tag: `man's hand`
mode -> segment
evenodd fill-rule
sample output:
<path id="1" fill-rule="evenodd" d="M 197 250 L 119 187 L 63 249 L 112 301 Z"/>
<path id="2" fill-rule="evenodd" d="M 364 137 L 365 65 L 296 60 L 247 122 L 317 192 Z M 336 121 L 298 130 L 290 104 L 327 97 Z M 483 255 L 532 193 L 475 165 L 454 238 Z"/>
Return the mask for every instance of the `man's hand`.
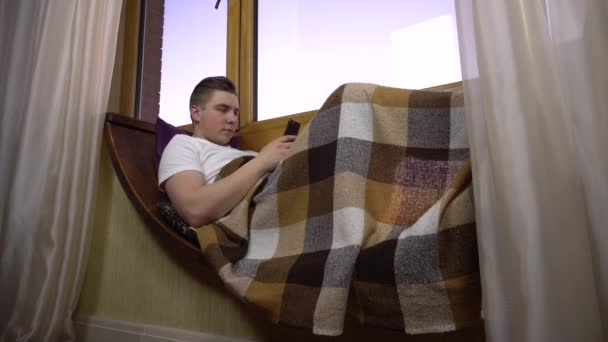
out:
<path id="1" fill-rule="evenodd" d="M 272 141 L 263 148 L 260 152 L 256 158 L 260 160 L 262 166 L 267 172 L 273 170 L 287 155 L 289 148 L 297 136 L 293 135 L 285 135 L 287 136 L 282 136 Z"/>

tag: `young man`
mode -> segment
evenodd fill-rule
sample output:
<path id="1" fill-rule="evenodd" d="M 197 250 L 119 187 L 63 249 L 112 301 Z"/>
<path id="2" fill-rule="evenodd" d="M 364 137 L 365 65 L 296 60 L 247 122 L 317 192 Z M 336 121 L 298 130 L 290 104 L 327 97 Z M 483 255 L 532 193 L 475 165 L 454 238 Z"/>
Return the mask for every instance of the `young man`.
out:
<path id="1" fill-rule="evenodd" d="M 164 188 L 170 199 L 172 204 L 184 221 L 193 227 L 198 227 L 213 221 L 227 214 L 266 173 L 272 170 L 284 159 L 291 144 L 295 140 L 295 136 L 282 136 L 269 143 L 258 153 L 251 151 L 242 151 L 229 147 L 228 143 L 234 135 L 238 125 L 239 104 L 234 84 L 228 78 L 219 76 L 203 79 L 194 89 L 190 99 L 190 113 L 193 126 L 193 137 L 176 134 L 164 150 L 159 166 L 159 185 Z M 227 177 L 215 182 L 218 172 L 231 160 L 244 155 L 254 155 L 254 158 Z"/>

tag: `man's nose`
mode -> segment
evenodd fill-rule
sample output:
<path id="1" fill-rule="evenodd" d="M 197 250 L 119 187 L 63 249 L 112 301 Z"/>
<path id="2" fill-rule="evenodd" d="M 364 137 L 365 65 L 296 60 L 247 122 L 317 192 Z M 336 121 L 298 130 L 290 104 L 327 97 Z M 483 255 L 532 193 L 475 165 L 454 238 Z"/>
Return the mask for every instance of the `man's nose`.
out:
<path id="1" fill-rule="evenodd" d="M 232 111 L 231 112 L 227 117 L 228 122 L 233 123 L 237 122 L 238 118 L 238 116 L 236 112 Z"/>

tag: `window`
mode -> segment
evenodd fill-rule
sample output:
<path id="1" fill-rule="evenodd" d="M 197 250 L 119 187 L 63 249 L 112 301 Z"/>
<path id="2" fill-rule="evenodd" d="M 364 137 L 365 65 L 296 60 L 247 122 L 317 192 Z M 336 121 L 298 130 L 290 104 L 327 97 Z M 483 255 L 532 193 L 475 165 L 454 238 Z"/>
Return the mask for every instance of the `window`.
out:
<path id="1" fill-rule="evenodd" d="M 162 58 L 160 84 L 160 101 L 159 116 L 169 123 L 176 125 L 182 125 L 191 123 L 188 107 L 190 94 L 198 82 L 205 77 L 210 76 L 226 75 L 227 8 L 226 1 L 221 1 L 217 10 L 214 6 L 215 1 L 186 0 L 165 0 L 164 22 L 162 40 Z"/>
<path id="2" fill-rule="evenodd" d="M 387 0 L 365 1 L 335 0 L 329 1 L 293 0 L 258 0 L 257 35 L 257 119 L 260 120 L 317 109 L 334 89 L 345 82 L 365 82 L 396 87 L 417 89 L 440 85 L 461 80 L 459 55 L 455 16 L 454 0 Z"/>
<path id="3" fill-rule="evenodd" d="M 132 107 L 128 104 L 136 101 L 136 112 L 141 112 L 142 104 L 156 105 L 156 109 L 142 110 L 154 117 L 137 116 L 153 123 L 158 113 L 164 119 L 176 125 L 190 124 L 188 101 L 191 90 L 201 78 L 212 75 L 226 75 L 234 81 L 238 90 L 241 109 L 239 125 L 243 128 L 258 120 L 318 109 L 330 93 L 341 84 L 349 82 L 367 82 L 403 88 L 423 88 L 461 81 L 460 64 L 455 19 L 454 0 L 379 0 L 367 2 L 343 0 L 321 1 L 315 0 L 222 0 L 215 10 L 216 1 L 184 0 L 140 0 L 127 2 L 127 24 L 136 20 L 137 8 L 142 7 L 141 17 L 144 34 L 140 38 L 137 99 L 121 102 L 121 110 L 128 114 Z M 127 93 L 135 88 L 123 81 L 123 89 Z M 124 79 L 133 70 L 125 68 Z M 140 47 L 152 44 L 155 50 Z M 130 40 L 125 37 L 125 47 Z M 156 58 L 159 63 L 149 63 Z"/>

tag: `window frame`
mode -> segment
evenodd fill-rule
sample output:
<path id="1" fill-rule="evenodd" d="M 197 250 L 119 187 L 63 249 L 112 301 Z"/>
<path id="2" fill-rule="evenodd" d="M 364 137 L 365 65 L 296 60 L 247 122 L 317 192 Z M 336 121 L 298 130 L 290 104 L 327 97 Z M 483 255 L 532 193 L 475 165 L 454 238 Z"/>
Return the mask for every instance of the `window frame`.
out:
<path id="1" fill-rule="evenodd" d="M 239 119 L 239 128 L 242 129 L 250 125 L 255 122 L 255 109 L 256 103 L 255 80 L 256 37 L 256 22 L 257 0 L 228 0 L 227 47 L 227 57 L 226 74 L 235 84 L 239 97 L 240 108 Z"/>

